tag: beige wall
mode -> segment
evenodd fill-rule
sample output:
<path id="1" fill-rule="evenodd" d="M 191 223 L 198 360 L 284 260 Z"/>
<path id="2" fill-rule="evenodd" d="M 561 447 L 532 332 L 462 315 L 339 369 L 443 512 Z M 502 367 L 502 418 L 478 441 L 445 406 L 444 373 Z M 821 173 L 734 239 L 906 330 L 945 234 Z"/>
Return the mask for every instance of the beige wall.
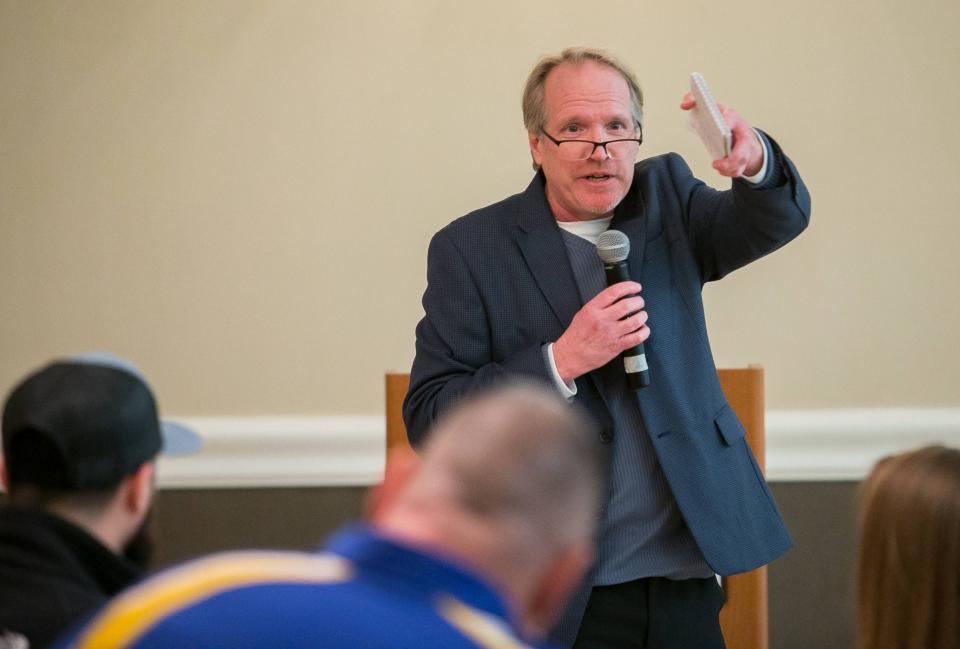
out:
<path id="1" fill-rule="evenodd" d="M 715 355 L 722 366 L 760 362 L 768 368 L 769 405 L 775 408 L 960 404 L 958 280 L 960 276 L 960 132 L 957 126 L 960 5 L 952 1 L 858 3 L 682 2 L 344 2 L 50 2 L 2 0 L 0 12 L 0 389 L 46 357 L 89 348 L 108 348 L 135 359 L 152 379 L 167 413 L 208 415 L 378 413 L 383 369 L 410 367 L 429 236 L 450 219 L 522 189 L 531 175 L 519 110 L 520 87 L 536 57 L 574 43 L 607 47 L 635 66 L 647 96 L 646 154 L 677 150 L 711 183 L 722 187 L 677 106 L 690 71 L 703 71 L 718 96 L 776 137 L 798 164 L 813 194 L 814 224 L 795 244 L 706 290 Z"/>

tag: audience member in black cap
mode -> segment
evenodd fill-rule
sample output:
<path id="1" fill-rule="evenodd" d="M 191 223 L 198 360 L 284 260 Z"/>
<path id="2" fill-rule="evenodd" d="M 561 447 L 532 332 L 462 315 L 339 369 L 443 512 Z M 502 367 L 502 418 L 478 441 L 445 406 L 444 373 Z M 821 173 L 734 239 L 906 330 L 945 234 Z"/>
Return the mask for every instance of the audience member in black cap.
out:
<path id="1" fill-rule="evenodd" d="M 94 353 L 54 362 L 28 376 L 10 394 L 3 408 L 2 429 L 3 460 L 0 475 L 8 496 L 0 515 L 0 646 L 41 648 L 74 623 L 139 578 L 148 560 L 149 546 L 146 524 L 155 489 L 154 460 L 160 452 L 183 453 L 199 450 L 200 438 L 182 425 L 159 420 L 155 400 L 142 375 L 130 363 L 106 354 Z"/>

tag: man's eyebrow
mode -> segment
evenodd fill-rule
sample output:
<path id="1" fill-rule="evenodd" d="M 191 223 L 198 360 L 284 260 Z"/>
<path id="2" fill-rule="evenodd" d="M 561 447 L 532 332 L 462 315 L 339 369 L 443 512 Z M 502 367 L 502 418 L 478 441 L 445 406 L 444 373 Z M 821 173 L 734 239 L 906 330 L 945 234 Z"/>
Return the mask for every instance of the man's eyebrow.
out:
<path id="1" fill-rule="evenodd" d="M 615 121 L 619 121 L 628 124 L 632 123 L 634 120 L 631 113 L 616 113 L 607 115 L 598 119 L 598 123 L 607 124 Z M 558 120 L 560 127 L 572 124 L 576 124 L 580 125 L 591 122 L 582 115 L 575 114 Z"/>
<path id="2" fill-rule="evenodd" d="M 575 124 L 580 124 L 584 122 L 583 116 L 577 115 L 571 115 L 558 120 L 558 123 L 562 125 Z"/>

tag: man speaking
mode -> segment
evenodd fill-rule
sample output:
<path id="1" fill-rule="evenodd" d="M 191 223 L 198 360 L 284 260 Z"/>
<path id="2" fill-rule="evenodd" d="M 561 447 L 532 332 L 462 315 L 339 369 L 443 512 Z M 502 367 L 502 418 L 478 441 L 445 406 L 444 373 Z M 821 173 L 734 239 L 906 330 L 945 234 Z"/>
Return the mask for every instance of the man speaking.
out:
<path id="1" fill-rule="evenodd" d="M 716 649 L 724 646 L 717 617 L 724 597 L 714 577 L 747 571 L 773 560 L 791 547 L 790 537 L 719 384 L 708 341 L 701 295 L 702 286 L 784 245 L 804 229 L 809 220 L 810 198 L 795 168 L 771 138 L 751 128 L 732 110 L 722 109 L 734 137 L 729 155 L 712 163 L 717 172 L 733 179 L 731 189 L 718 192 L 693 177 L 686 163 L 674 153 L 636 161 L 642 141 L 642 95 L 632 72 L 605 52 L 577 47 L 541 60 L 530 74 L 523 95 L 523 115 L 536 174 L 525 191 L 458 219 L 433 236 L 428 252 L 428 277 L 404 417 L 412 444 L 421 444 L 432 421 L 465 394 L 517 375 L 540 377 L 586 408 L 598 425 L 597 443 L 609 449 L 608 493 L 593 571 L 551 638 L 561 645 L 586 648 Z M 607 230 L 621 231 L 630 243 L 625 266 L 631 280 L 608 284 L 596 243 Z M 649 386 L 629 385 L 621 353 L 641 345 Z M 691 109 L 695 101 L 687 95 L 680 108 Z"/>

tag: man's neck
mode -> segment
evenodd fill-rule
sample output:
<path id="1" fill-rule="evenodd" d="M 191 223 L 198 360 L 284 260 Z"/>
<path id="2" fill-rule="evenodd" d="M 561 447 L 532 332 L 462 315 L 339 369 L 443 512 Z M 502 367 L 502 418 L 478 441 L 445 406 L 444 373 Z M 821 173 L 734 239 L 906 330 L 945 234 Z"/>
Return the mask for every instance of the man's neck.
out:
<path id="1" fill-rule="evenodd" d="M 595 245 L 600 235 L 607 230 L 608 230 L 613 216 L 590 220 L 571 222 L 567 222 L 557 221 L 558 226 L 562 229 L 572 234 L 582 238 Z"/>
<path id="2" fill-rule="evenodd" d="M 533 584 L 529 572 L 511 565 L 510 559 L 504 553 L 506 533 L 464 514 L 456 509 L 439 508 L 433 503 L 425 507 L 402 505 L 393 511 L 377 517 L 370 523 L 377 532 L 402 544 L 442 557 L 468 567 L 476 574 L 480 575 L 504 597 L 508 608 L 512 610 L 519 620 L 525 620 L 525 608 L 522 603 L 528 601 Z"/>
<path id="3" fill-rule="evenodd" d="M 112 526 L 105 523 L 104 516 L 83 512 L 71 507 L 54 503 L 47 508 L 49 512 L 61 518 L 82 529 L 95 538 L 103 545 L 116 554 L 120 554 L 122 550 L 123 540 L 120 535 L 113 532 Z"/>

